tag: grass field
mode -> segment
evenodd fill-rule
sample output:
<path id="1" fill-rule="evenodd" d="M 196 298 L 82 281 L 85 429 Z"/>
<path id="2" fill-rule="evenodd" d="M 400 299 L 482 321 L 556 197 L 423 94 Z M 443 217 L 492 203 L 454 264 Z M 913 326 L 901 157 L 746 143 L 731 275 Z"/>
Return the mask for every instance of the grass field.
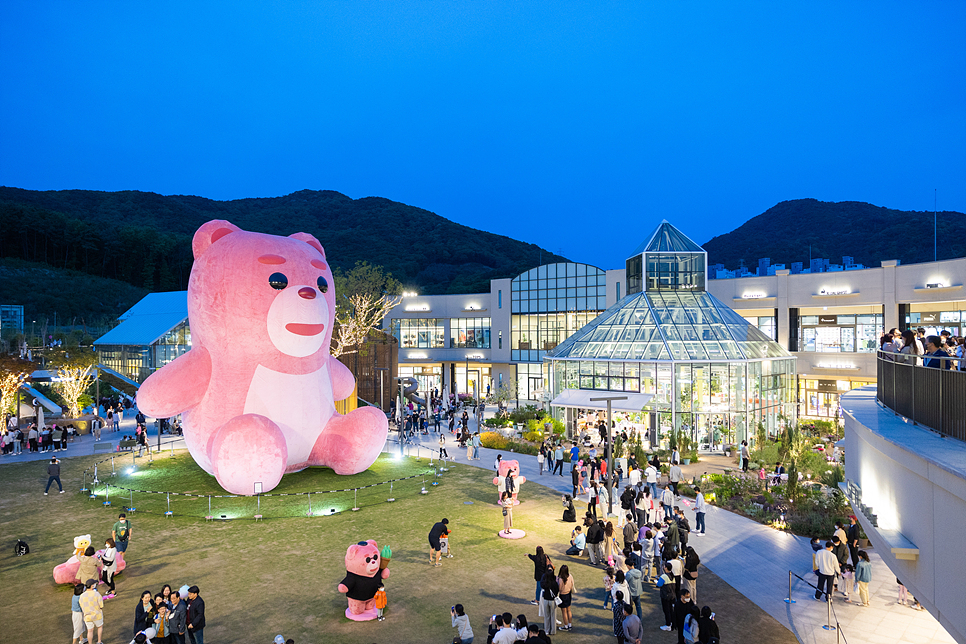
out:
<path id="1" fill-rule="evenodd" d="M 136 495 L 132 539 L 127 558 L 129 568 L 117 578 L 119 597 L 105 603 L 105 643 L 128 643 L 133 635 L 134 610 L 141 590 L 157 591 L 164 585 L 198 584 L 207 606 L 207 642 L 269 642 L 280 633 L 298 642 L 394 643 L 452 642 L 449 606 L 464 603 L 479 642 L 485 642 L 488 616 L 505 611 L 537 619 L 537 609 L 528 603 L 533 596 L 532 564 L 524 555 L 542 544 L 557 564 L 569 563 L 577 585 L 574 603 L 574 632 L 555 635 L 555 641 L 598 642 L 610 637 L 610 611 L 601 610 L 601 570 L 562 554 L 573 525 L 562 523 L 559 496 L 547 488 L 529 483 L 523 486 L 514 524 L 528 532 L 528 537 L 512 543 L 495 537 L 502 521 L 490 472 L 459 464 L 440 476 L 440 485 L 420 496 L 421 479 L 413 479 L 411 488 L 393 487 L 397 502 L 385 503 L 387 487 L 379 486 L 358 512 L 343 511 L 331 516 L 273 518 L 271 509 L 262 504 L 263 521 L 239 520 L 208 522 L 176 511 L 172 519 L 155 512 L 156 501 Z M 44 497 L 45 462 L 0 465 L 0 532 L 4 551 L 0 555 L 0 642 L 68 642 L 70 634 L 70 588 L 53 584 L 52 569 L 71 555 L 73 536 L 92 532 L 96 544 L 108 535 L 124 498 L 115 498 L 110 509 L 80 493 L 84 469 L 104 456 L 65 459 L 62 478 L 69 493 Z M 353 623 L 344 617 L 346 601 L 335 588 L 344 575 L 344 553 L 349 544 L 371 537 L 394 551 L 387 587 L 389 602 L 385 622 Z M 795 643 L 794 635 L 708 571 L 701 572 L 698 603 L 714 607 L 725 641 Z M 373 471 L 354 477 L 337 477 L 322 469 L 285 477 L 278 491 L 303 491 L 353 487 L 426 468 L 426 462 L 380 461 Z M 209 476 L 192 472 L 185 453 L 177 454 L 172 463 L 137 466 L 150 474 L 127 476 L 145 490 L 171 488 L 202 495 L 217 488 Z M 439 568 L 429 566 L 426 536 L 432 524 L 445 516 L 450 520 L 455 557 Z M 657 630 L 663 620 L 656 591 L 647 585 L 643 602 L 647 642 L 676 642 L 676 636 Z M 16 538 L 25 538 L 31 553 L 21 559 L 12 555 Z M 252 505 L 253 499 L 227 499 Z"/>

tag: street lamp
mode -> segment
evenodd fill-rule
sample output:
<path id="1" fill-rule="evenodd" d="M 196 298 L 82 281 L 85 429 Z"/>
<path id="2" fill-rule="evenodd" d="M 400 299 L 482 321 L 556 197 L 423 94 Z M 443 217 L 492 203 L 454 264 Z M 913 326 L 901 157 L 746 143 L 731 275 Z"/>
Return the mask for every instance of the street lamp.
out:
<path id="1" fill-rule="evenodd" d="M 589 401 L 593 402 L 606 401 L 607 427 L 607 431 L 605 437 L 605 448 L 607 453 L 608 473 L 606 481 L 608 496 L 608 517 L 613 511 L 613 496 L 612 492 L 613 468 L 613 456 L 611 431 L 612 407 L 612 401 L 625 400 L 629 398 L 625 395 L 623 396 L 606 396 L 595 398 L 590 398 Z"/>

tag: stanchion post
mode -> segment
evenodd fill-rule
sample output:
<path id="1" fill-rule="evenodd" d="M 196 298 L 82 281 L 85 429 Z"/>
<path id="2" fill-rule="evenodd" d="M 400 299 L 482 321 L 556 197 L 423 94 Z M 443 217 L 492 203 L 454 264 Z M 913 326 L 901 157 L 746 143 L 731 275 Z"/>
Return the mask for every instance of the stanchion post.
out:
<path id="1" fill-rule="evenodd" d="M 831 593 L 827 591 L 826 595 L 827 611 L 827 624 L 821 628 L 825 630 L 837 630 L 836 627 L 831 625 Z"/>
<path id="2" fill-rule="evenodd" d="M 116 476 L 115 463 L 114 459 L 115 459 L 114 455 L 113 454 L 111 458 L 112 466 L 112 476 Z"/>
<path id="3" fill-rule="evenodd" d="M 308 495 L 309 510 L 308 511 L 307 516 L 312 516 L 311 494 L 311 491 Z"/>
<path id="4" fill-rule="evenodd" d="M 788 582 L 788 594 L 784 601 L 787 603 L 796 603 L 796 601 L 792 599 L 792 594 L 791 590 L 792 584 L 792 573 L 793 572 L 789 571 Z"/>
<path id="5" fill-rule="evenodd" d="M 352 491 L 354 491 L 354 506 L 351 511 L 359 511 L 360 509 L 358 506 L 357 498 L 357 494 L 358 488 L 356 488 Z"/>
<path id="6" fill-rule="evenodd" d="M 390 496 L 387 500 L 387 502 L 393 502 L 396 500 L 393 496 L 393 483 L 394 482 L 390 481 Z"/>

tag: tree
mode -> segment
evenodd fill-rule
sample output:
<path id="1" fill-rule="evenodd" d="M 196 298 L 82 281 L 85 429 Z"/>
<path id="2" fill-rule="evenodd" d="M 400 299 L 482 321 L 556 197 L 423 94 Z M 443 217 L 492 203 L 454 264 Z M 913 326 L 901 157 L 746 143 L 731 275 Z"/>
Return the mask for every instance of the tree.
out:
<path id="1" fill-rule="evenodd" d="M 401 301 L 400 295 L 402 284 L 380 266 L 375 266 L 360 260 L 354 268 L 348 271 L 336 270 L 333 275 L 337 297 L 336 311 L 335 315 L 337 327 L 334 337 L 334 343 L 330 350 L 331 354 L 336 357 L 356 352 L 363 346 L 371 330 L 379 328 L 386 314 Z"/>
<path id="2" fill-rule="evenodd" d="M 507 410 L 508 402 L 516 398 L 517 388 L 515 377 L 511 375 L 501 383 L 493 395 L 493 401 L 497 404 L 499 417 L 504 418 L 510 417 Z"/>
<path id="3" fill-rule="evenodd" d="M 96 363 L 96 355 L 89 349 L 78 348 L 65 351 L 52 351 L 47 353 L 46 357 L 52 367 L 56 368 L 59 381 L 56 388 L 63 398 L 69 410 L 69 415 L 76 418 L 81 415 L 80 402 L 81 397 L 86 391 L 93 381 L 91 374 L 93 367 Z"/>
<path id="4" fill-rule="evenodd" d="M 4 413 L 15 409 L 17 393 L 20 388 L 29 378 L 36 367 L 32 362 L 22 359 L 14 355 L 2 355 L 0 359 L 0 413 Z M 17 410 L 13 413 L 20 414 Z"/>

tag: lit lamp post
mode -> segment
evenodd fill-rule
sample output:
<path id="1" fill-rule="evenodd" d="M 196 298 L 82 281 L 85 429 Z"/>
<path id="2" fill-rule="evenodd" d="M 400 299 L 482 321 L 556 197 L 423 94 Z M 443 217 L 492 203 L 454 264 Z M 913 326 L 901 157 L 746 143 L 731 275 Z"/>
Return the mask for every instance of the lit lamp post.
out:
<path id="1" fill-rule="evenodd" d="M 606 422 L 605 447 L 607 455 L 608 474 L 606 482 L 606 486 L 608 494 L 608 517 L 613 511 L 613 495 L 612 493 L 613 461 L 612 438 L 611 433 L 612 403 L 613 401 L 629 399 L 626 395 L 620 396 L 605 396 L 588 399 L 592 402 L 606 401 Z"/>

